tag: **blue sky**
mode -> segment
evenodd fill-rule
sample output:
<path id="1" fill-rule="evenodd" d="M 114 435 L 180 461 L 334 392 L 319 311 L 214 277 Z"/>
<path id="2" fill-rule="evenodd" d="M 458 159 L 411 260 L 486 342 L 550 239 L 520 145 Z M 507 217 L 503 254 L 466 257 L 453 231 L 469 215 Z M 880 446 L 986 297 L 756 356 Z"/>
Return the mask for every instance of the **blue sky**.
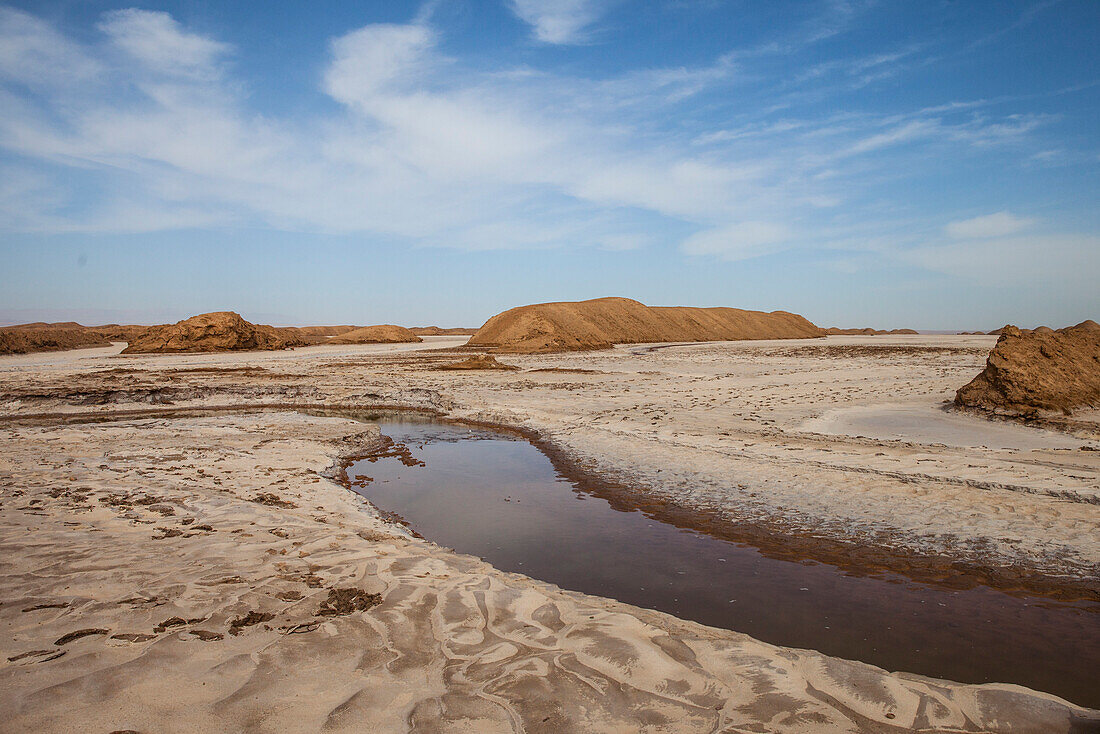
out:
<path id="1" fill-rule="evenodd" d="M 0 321 L 162 322 L 222 308 L 270 323 L 376 323 L 478 325 L 495 312 L 523 303 L 620 295 L 651 303 L 792 310 L 824 325 L 959 329 L 1068 324 L 1100 316 L 1100 7 L 1095 0 L 1044 2 L 613 0 L 441 0 L 426 3 L 166 2 L 133 7 L 89 0 L 0 5 Z"/>

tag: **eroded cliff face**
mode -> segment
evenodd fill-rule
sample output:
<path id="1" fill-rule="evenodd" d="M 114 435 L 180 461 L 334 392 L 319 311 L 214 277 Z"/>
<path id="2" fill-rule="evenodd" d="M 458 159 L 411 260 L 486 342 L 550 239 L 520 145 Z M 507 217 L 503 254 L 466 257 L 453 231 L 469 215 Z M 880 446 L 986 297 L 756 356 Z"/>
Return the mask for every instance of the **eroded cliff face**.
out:
<path id="1" fill-rule="evenodd" d="M 1027 416 L 1047 412 L 1058 412 L 1068 415 L 1079 409 L 1100 407 L 1100 324 L 1089 319 L 1075 326 L 1054 330 L 1047 329 L 1025 330 L 1010 326 L 1004 327 L 983 371 L 956 394 L 955 402 L 958 406 L 1005 415 Z"/>

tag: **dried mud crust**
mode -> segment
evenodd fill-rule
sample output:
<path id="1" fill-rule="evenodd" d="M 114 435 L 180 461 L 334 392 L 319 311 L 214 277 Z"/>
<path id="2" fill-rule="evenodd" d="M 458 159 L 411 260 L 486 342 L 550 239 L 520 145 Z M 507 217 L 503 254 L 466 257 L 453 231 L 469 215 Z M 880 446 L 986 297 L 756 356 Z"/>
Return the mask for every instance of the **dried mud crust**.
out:
<path id="1" fill-rule="evenodd" d="M 885 345 L 881 346 L 853 344 L 842 345 L 830 344 L 790 347 L 778 347 L 757 350 L 763 355 L 772 356 L 822 358 L 830 359 L 845 358 L 862 358 L 885 359 L 910 358 L 916 356 L 956 356 L 960 355 L 983 356 L 988 354 L 988 349 L 981 347 L 954 347 L 911 345 Z"/>

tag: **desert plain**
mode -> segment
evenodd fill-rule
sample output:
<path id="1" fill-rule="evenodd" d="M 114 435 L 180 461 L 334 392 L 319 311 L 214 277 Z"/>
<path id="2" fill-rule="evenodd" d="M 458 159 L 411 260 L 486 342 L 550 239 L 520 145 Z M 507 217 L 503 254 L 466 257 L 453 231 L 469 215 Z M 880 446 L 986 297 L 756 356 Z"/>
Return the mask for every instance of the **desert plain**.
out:
<path id="1" fill-rule="evenodd" d="M 617 503 L 792 559 L 823 563 L 858 574 L 884 571 L 951 588 L 989 587 L 1011 593 L 1094 605 L 1100 598 L 1100 415 L 1088 410 L 1027 425 L 959 412 L 949 407 L 956 390 L 982 370 L 996 336 L 881 335 L 733 342 L 635 344 L 564 354 L 497 354 L 508 370 L 440 370 L 469 357 L 465 336 L 424 336 L 421 343 L 306 346 L 284 351 L 120 356 L 123 345 L 0 358 L 0 731 L 827 732 L 1038 732 L 1098 730 L 1100 714 L 1050 694 L 1007 683 L 960 684 L 775 645 L 639 607 L 559 588 L 431 543 L 351 491 L 343 471 L 351 460 L 389 449 L 377 426 L 340 412 L 398 407 L 518 432 L 552 456 L 561 470 Z"/>

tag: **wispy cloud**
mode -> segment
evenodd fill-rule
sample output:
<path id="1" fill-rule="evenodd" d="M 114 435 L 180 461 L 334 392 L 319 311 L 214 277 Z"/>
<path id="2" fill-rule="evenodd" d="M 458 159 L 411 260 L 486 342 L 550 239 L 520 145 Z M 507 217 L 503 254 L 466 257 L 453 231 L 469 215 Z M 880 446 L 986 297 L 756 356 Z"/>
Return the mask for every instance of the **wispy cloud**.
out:
<path id="1" fill-rule="evenodd" d="M 553 44 L 572 44 L 584 42 L 589 38 L 590 26 L 595 22 L 614 4 L 616 0 L 510 0 L 510 5 L 514 13 L 522 20 L 531 26 L 536 38 L 543 42 Z"/>
<path id="2" fill-rule="evenodd" d="M 714 255 L 726 260 L 740 260 L 771 253 L 781 249 L 793 237 L 790 228 L 783 224 L 763 221 L 745 221 L 733 225 L 706 230 L 689 237 L 682 243 L 681 248 L 685 253 L 693 255 Z"/>
<path id="3" fill-rule="evenodd" d="M 952 237 L 962 239 L 1001 237 L 1017 233 L 1033 225 L 1035 220 L 1016 216 L 1007 211 L 1003 211 L 949 223 L 945 226 L 945 232 Z"/>
<path id="4" fill-rule="evenodd" d="M 216 74 L 216 63 L 229 49 L 228 45 L 203 36 L 185 31 L 167 12 L 132 9 L 110 11 L 104 14 L 98 28 L 106 34 L 117 47 L 137 61 L 161 74 L 209 77 Z"/>

